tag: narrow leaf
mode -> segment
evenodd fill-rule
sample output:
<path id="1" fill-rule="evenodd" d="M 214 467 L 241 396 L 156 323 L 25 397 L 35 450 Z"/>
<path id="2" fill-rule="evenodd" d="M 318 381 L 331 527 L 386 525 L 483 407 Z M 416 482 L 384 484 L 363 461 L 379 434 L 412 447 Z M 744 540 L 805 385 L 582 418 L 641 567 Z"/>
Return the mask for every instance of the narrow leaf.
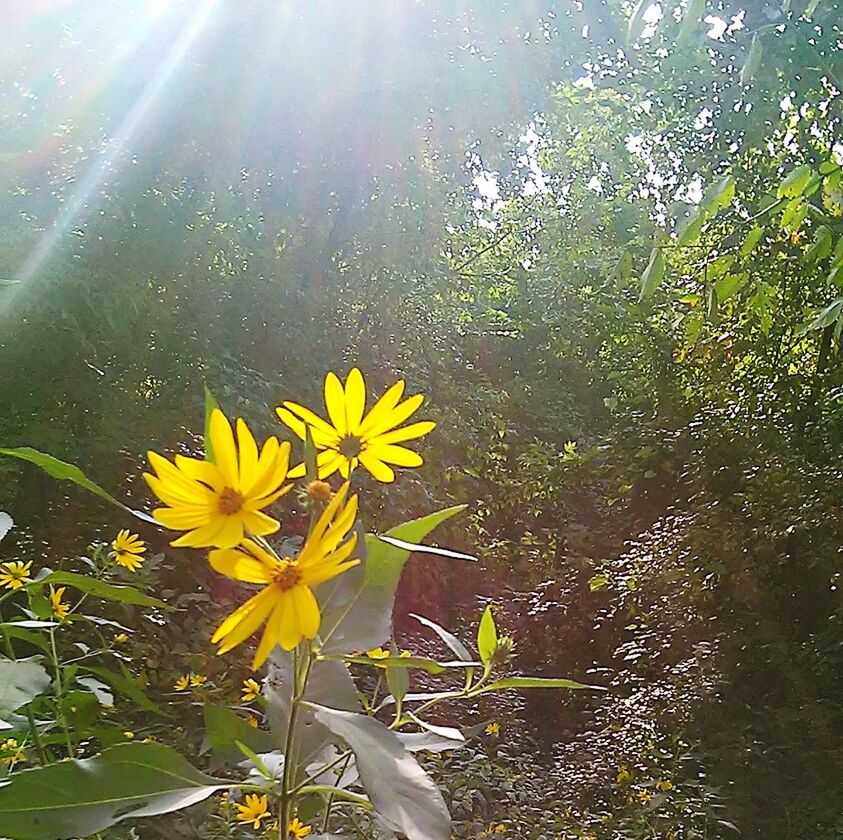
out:
<path id="1" fill-rule="evenodd" d="M 498 641 L 498 637 L 497 630 L 492 613 L 491 606 L 487 606 L 482 616 L 478 629 L 477 641 L 478 649 L 482 663 L 488 668 L 490 666 Z"/>
<path id="2" fill-rule="evenodd" d="M 446 557 L 452 559 L 457 559 L 477 562 L 477 557 L 452 550 L 433 546 L 429 546 L 417 544 L 385 535 L 379 535 L 378 539 L 389 544 L 405 550 L 411 552 L 431 554 Z"/>
<path id="3" fill-rule="evenodd" d="M 142 606 L 148 606 L 166 610 L 170 609 L 164 602 L 143 593 L 139 590 L 129 585 L 114 585 L 83 574 L 68 572 L 57 571 L 52 572 L 25 585 L 26 588 L 49 584 L 60 585 L 69 585 L 81 591 L 106 600 Z"/>
<path id="4" fill-rule="evenodd" d="M 410 616 L 434 631 L 450 650 L 460 659 L 466 661 L 471 661 L 473 657 L 465 645 L 455 636 L 432 620 L 414 613 L 410 613 Z"/>
<path id="5" fill-rule="evenodd" d="M 211 391 L 206 384 L 204 387 L 204 444 L 206 460 L 215 463 L 215 458 L 210 433 L 210 421 L 212 413 L 215 409 L 219 408 L 219 404 Z"/>
<path id="6" fill-rule="evenodd" d="M 641 288 L 639 301 L 643 301 L 651 296 L 661 283 L 665 274 L 665 262 L 662 247 L 654 247 L 651 252 L 650 259 L 641 279 Z"/>
<path id="7" fill-rule="evenodd" d="M 483 693 L 496 690 L 511 688 L 553 688 L 586 689 L 605 691 L 605 687 L 584 684 L 568 679 L 562 679 L 512 676 L 500 679 L 486 685 L 479 693 Z"/>

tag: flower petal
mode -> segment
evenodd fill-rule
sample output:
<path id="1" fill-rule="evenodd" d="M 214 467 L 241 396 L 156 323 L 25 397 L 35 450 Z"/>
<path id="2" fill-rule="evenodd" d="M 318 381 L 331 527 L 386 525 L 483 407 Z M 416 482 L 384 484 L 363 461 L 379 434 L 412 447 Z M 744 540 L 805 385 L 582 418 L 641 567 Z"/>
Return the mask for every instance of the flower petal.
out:
<path id="1" fill-rule="evenodd" d="M 260 559 L 237 549 L 217 549 L 209 553 L 209 562 L 213 569 L 219 573 L 235 579 L 248 583 L 266 584 L 272 580 L 272 568 Z"/>
<path id="2" fill-rule="evenodd" d="M 333 372 L 329 372 L 326 377 L 324 385 L 324 397 L 327 410 L 332 424 L 341 438 L 347 434 L 345 404 L 345 395 L 343 387 L 338 378 Z"/>
<path id="3" fill-rule="evenodd" d="M 258 477 L 258 450 L 254 437 L 243 420 L 238 418 L 236 426 L 239 460 L 239 482 L 236 486 L 243 492 L 248 488 L 253 487 Z"/>
<path id="4" fill-rule="evenodd" d="M 436 426 L 435 422 L 429 421 L 420 421 L 405 427 L 381 434 L 370 441 L 370 445 L 375 446 L 397 443 L 412 439 L 420 438 L 432 431 Z"/>
<path id="5" fill-rule="evenodd" d="M 421 406 L 424 401 L 424 395 L 418 394 L 405 400 L 383 416 L 379 421 L 370 425 L 365 436 L 367 441 L 369 441 L 386 431 L 395 428 L 405 421 Z"/>
<path id="6" fill-rule="evenodd" d="M 378 425 L 384 420 L 386 416 L 392 412 L 400 400 L 404 390 L 405 384 L 404 380 L 399 380 L 389 388 L 375 404 L 363 421 L 358 431 L 359 436 L 366 436 L 370 430 Z"/>
<path id="7" fill-rule="evenodd" d="M 345 384 L 345 398 L 346 428 L 349 434 L 357 434 L 365 410 L 366 394 L 365 383 L 361 371 L 356 367 L 350 371 Z"/>
<path id="8" fill-rule="evenodd" d="M 233 431 L 228 420 L 220 409 L 216 408 L 212 412 L 209 427 L 209 432 L 214 454 L 215 462 L 227 487 L 236 488 L 240 486 L 239 479 L 238 460 Z"/>
<path id="9" fill-rule="evenodd" d="M 364 450 L 359 457 L 361 465 L 368 470 L 375 479 L 384 483 L 390 483 L 394 481 L 395 477 L 395 473 L 389 466 L 372 455 L 368 450 Z"/>
<path id="10" fill-rule="evenodd" d="M 401 446 L 386 444 L 375 444 L 367 447 L 367 453 L 372 456 L 386 463 L 404 467 L 417 467 L 423 465 L 423 458 L 417 453 Z"/>
<path id="11" fill-rule="evenodd" d="M 178 469 L 193 480 L 205 484 L 218 493 L 222 491 L 225 485 L 224 479 L 216 465 L 208 461 L 191 458 L 176 454 L 175 463 Z"/>
<path id="12" fill-rule="evenodd" d="M 230 650 L 251 636 L 269 615 L 275 605 L 276 586 L 267 586 L 247 601 L 225 619 L 212 636 L 211 642 L 215 644 L 221 643 L 217 653 L 222 654 Z"/>
<path id="13" fill-rule="evenodd" d="M 286 401 L 282 404 L 283 408 L 290 412 L 306 424 L 310 426 L 314 437 L 314 443 L 316 443 L 320 435 L 325 442 L 330 441 L 340 442 L 340 434 L 326 421 L 309 409 L 296 403 Z M 280 413 L 282 409 L 276 410 L 283 422 L 287 422 Z M 293 426 L 289 427 L 298 434 Z M 299 436 L 304 440 L 304 433 Z"/>
<path id="14" fill-rule="evenodd" d="M 276 593 L 277 600 L 271 614 L 268 619 L 262 636 L 255 653 L 252 663 L 252 670 L 258 670 L 264 663 L 274 648 L 280 641 L 280 625 L 284 614 L 288 607 L 290 600 L 289 591 Z"/>

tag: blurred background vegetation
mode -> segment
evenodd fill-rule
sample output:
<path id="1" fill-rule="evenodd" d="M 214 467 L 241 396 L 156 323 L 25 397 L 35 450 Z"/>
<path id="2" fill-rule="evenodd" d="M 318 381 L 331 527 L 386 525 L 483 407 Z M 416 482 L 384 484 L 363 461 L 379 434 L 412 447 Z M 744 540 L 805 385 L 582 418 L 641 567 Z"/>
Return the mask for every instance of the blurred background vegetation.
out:
<path id="1" fill-rule="evenodd" d="M 517 638 L 523 668 L 611 685 L 606 698 L 532 696 L 475 713 L 500 719 L 500 739 L 437 761 L 466 838 L 508 819 L 530 838 L 842 838 L 843 604 L 840 599 L 843 271 L 843 5 L 837 0 L 550 0 L 468 4 L 459 0 L 320 2 L 196 0 L 36 0 L 8 5 L 0 64 L 0 342 L 2 381 L 0 444 L 33 446 L 73 462 L 125 501 L 147 503 L 138 468 L 146 449 L 200 448 L 203 384 L 262 433 L 281 433 L 269 410 L 286 398 L 317 403 L 324 372 L 359 365 L 377 391 L 400 375 L 429 397 L 427 415 L 440 423 L 425 448 L 426 468 L 375 494 L 391 520 L 456 501 L 470 503 L 470 549 L 482 555 L 471 575 L 432 558 L 410 564 L 395 613 L 399 637 L 423 646 L 406 614 L 416 610 L 453 627 L 491 598 L 504 606 L 498 622 Z M 121 524 L 102 506 L 22 465 L 0 461 L 0 504 L 23 527 L 3 542 L 3 552 L 56 565 Z M 226 594 L 166 556 L 161 569 L 185 618 L 136 641 L 143 679 L 168 691 L 175 673 L 206 665 L 207 629 Z"/>

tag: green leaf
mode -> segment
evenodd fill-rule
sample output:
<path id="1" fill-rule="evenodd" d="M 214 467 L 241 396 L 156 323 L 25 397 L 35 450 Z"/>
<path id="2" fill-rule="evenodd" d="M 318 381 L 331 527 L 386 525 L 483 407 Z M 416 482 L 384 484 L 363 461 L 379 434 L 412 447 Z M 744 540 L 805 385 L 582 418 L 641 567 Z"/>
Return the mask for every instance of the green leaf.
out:
<path id="1" fill-rule="evenodd" d="M 690 0 L 683 16 L 682 22 L 678 38 L 680 44 L 685 42 L 691 33 L 698 25 L 705 12 L 706 0 Z"/>
<path id="2" fill-rule="evenodd" d="M 460 660 L 466 661 L 470 661 L 474 658 L 465 645 L 455 636 L 435 622 L 420 615 L 414 613 L 410 613 L 410 617 L 414 618 L 422 624 L 433 630 L 445 644 Z"/>
<path id="3" fill-rule="evenodd" d="M 591 577 L 588 582 L 590 592 L 598 591 L 609 585 L 610 579 L 608 575 L 604 574 L 599 574 Z"/>
<path id="4" fill-rule="evenodd" d="M 756 224 L 747 235 L 740 249 L 740 255 L 745 258 L 745 257 L 749 256 L 763 236 L 763 228 Z"/>
<path id="5" fill-rule="evenodd" d="M 244 744 L 255 752 L 268 752 L 278 746 L 270 734 L 250 725 L 247 720 L 225 706 L 206 703 L 203 710 L 206 737 L 209 746 L 219 757 L 231 759 L 242 753 L 236 742 Z"/>
<path id="6" fill-rule="evenodd" d="M 345 653 L 351 650 L 367 650 L 382 644 L 391 637 L 391 618 L 395 593 L 404 565 L 412 552 L 406 549 L 386 543 L 375 535 L 367 534 L 364 542 L 365 556 L 361 564 L 320 589 L 320 601 L 326 605 L 322 618 L 323 653 Z M 438 525 L 465 509 L 465 505 L 458 505 L 403 524 L 389 530 L 385 536 L 417 545 Z"/>
<path id="7" fill-rule="evenodd" d="M 460 552 L 435 546 L 428 546 L 410 542 L 385 535 L 378 535 L 378 539 L 389 544 L 412 553 L 431 554 L 444 557 L 451 559 L 457 559 L 476 562 L 478 557 Z"/>
<path id="8" fill-rule="evenodd" d="M 724 209 L 731 205 L 735 195 L 736 188 L 736 184 L 734 176 L 728 175 L 709 187 L 706 191 L 701 202 L 701 206 L 712 214 L 716 214 L 719 210 Z"/>
<path id="9" fill-rule="evenodd" d="M 27 461 L 34 464 L 56 479 L 70 481 L 118 507 L 145 521 L 156 524 L 152 518 L 141 512 L 129 508 L 112 496 L 104 489 L 91 480 L 76 466 L 28 447 L 18 448 L 0 448 L 0 455 L 5 455 Z"/>
<path id="10" fill-rule="evenodd" d="M 830 326 L 843 317 L 843 298 L 838 298 L 826 307 L 819 313 L 811 324 L 811 328 L 815 330 L 825 329 L 826 327 Z"/>
<path id="11" fill-rule="evenodd" d="M 215 463 L 215 458 L 210 433 L 210 424 L 211 416 L 214 410 L 219 408 L 219 404 L 211 391 L 206 384 L 204 387 L 204 440 L 205 456 L 206 460 Z"/>
<path id="12" fill-rule="evenodd" d="M 639 301 L 643 301 L 651 296 L 661 283 L 665 274 L 665 262 L 662 247 L 656 247 L 652 249 L 649 262 L 642 276 Z"/>
<path id="13" fill-rule="evenodd" d="M 87 837 L 127 819 L 164 814 L 187 807 L 205 799 L 214 793 L 236 786 L 231 782 L 211 777 L 196 769 L 172 748 L 157 743 L 125 743 L 110 748 L 94 758 L 65 761 L 12 774 L 0 789 L 0 834 L 20 840 L 39 840 Z"/>
<path id="14" fill-rule="evenodd" d="M 792 198 L 800 197 L 807 186 L 811 178 L 812 172 L 811 168 L 806 164 L 801 164 L 792 170 L 780 183 L 777 192 L 777 197 L 781 198 L 785 197 Z"/>
<path id="15" fill-rule="evenodd" d="M 691 245 L 697 242 L 700 236 L 702 227 L 707 218 L 707 214 L 702 207 L 697 207 L 682 223 L 677 230 L 677 245 L 682 246 L 686 246 Z"/>
<path id="16" fill-rule="evenodd" d="M 101 705 L 107 707 L 113 707 L 114 703 L 114 698 L 112 693 L 107 685 L 94 677 L 76 676 L 76 682 L 89 692 L 93 694 Z"/>
<path id="17" fill-rule="evenodd" d="M 808 263 L 815 263 L 820 261 L 831 255 L 833 243 L 832 233 L 829 227 L 825 225 L 822 225 L 817 228 L 813 242 L 811 244 L 805 252 L 805 258 Z"/>
<path id="18" fill-rule="evenodd" d="M 24 585 L 28 588 L 49 584 L 58 585 L 69 585 L 81 591 L 106 600 L 134 605 L 154 607 L 165 610 L 171 609 L 163 602 L 143 593 L 134 587 L 126 585 L 116 585 L 82 574 L 69 572 L 55 571 Z"/>
<path id="19" fill-rule="evenodd" d="M 28 703 L 36 697 L 45 692 L 50 686 L 50 678 L 44 667 L 39 663 L 40 657 L 29 657 L 31 658 L 14 660 L 6 658 L 0 659 L 0 717 L 4 718 L 10 713 Z"/>
<path id="20" fill-rule="evenodd" d="M 116 692 L 132 701 L 139 707 L 164 717 L 172 717 L 169 713 L 164 711 L 149 698 L 145 693 L 134 681 L 130 673 L 123 664 L 119 663 L 122 673 L 118 674 L 104 667 L 84 664 L 80 663 L 79 669 L 97 675 L 109 685 Z"/>
<path id="21" fill-rule="evenodd" d="M 444 801 L 438 789 L 406 749 L 396 734 L 375 718 L 307 703 L 315 718 L 337 736 L 345 741 L 354 752 L 361 781 L 375 809 L 392 830 L 403 833 L 409 840 L 446 840 L 450 837 L 451 821 Z"/>
<path id="22" fill-rule="evenodd" d="M 513 676 L 494 681 L 484 686 L 478 693 L 485 693 L 491 691 L 512 688 L 553 688 L 586 689 L 605 691 L 605 687 L 584 684 L 568 679 L 564 679 L 529 677 Z"/>
<path id="23" fill-rule="evenodd" d="M 763 46 L 759 37 L 758 32 L 753 36 L 747 57 L 741 70 L 739 78 L 741 84 L 748 85 L 755 77 L 761 61 L 763 50 Z"/>
<path id="24" fill-rule="evenodd" d="M 339 659 L 346 662 L 382 668 L 396 668 L 404 670 L 413 669 L 423 670 L 432 674 L 440 674 L 450 669 L 462 669 L 479 666 L 479 662 L 467 661 L 440 662 L 428 658 L 411 656 L 403 657 L 396 655 L 379 659 L 362 655 L 327 655 L 324 659 Z"/>
<path id="25" fill-rule="evenodd" d="M 492 613 L 491 606 L 487 606 L 481 618 L 478 629 L 477 642 L 478 649 L 481 660 L 484 666 L 489 667 L 498 644 L 498 637 L 497 630 Z"/>
<path id="26" fill-rule="evenodd" d="M 386 674 L 386 678 L 387 686 L 399 709 L 399 711 L 410 686 L 410 677 L 408 668 L 400 667 L 391 667 L 387 659 Z M 400 657 L 396 654 L 388 659 L 400 660 Z"/>
<path id="27" fill-rule="evenodd" d="M 235 745 L 240 752 L 251 762 L 259 773 L 266 779 L 271 781 L 275 779 L 274 775 L 269 769 L 261 758 L 250 748 L 239 740 L 235 740 Z"/>
<path id="28" fill-rule="evenodd" d="M 736 274 L 729 274 L 715 282 L 714 286 L 717 296 L 718 302 L 722 303 L 733 297 L 738 290 L 745 284 L 748 278 L 748 274 L 745 272 Z"/>

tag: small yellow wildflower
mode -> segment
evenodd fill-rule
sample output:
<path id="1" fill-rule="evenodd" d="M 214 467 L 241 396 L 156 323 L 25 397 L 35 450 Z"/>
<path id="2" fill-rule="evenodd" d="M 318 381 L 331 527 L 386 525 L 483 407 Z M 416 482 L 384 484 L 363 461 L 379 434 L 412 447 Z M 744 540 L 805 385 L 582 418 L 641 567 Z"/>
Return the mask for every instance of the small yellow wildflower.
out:
<path id="1" fill-rule="evenodd" d="M 0 742 L 0 752 L 5 753 L 0 760 L 0 764 L 16 764 L 25 760 L 25 749 L 13 737 Z"/>
<path id="2" fill-rule="evenodd" d="M 11 561 L 4 563 L 0 563 L 0 585 L 8 589 L 15 590 L 32 581 L 30 574 L 32 561 L 23 562 L 21 561 Z"/>
<path id="3" fill-rule="evenodd" d="M 288 825 L 288 832 L 290 837 L 300 840 L 310 834 L 312 827 L 309 825 L 303 824 L 298 818 L 294 818 Z"/>
<path id="4" fill-rule="evenodd" d="M 260 694 L 260 686 L 258 682 L 251 678 L 249 678 L 243 681 L 241 702 L 250 702 L 256 699 Z"/>
<path id="5" fill-rule="evenodd" d="M 123 733 L 124 737 L 128 740 L 131 740 L 135 738 L 135 733 L 132 731 L 124 731 Z"/>
<path id="6" fill-rule="evenodd" d="M 333 578 L 359 564 L 360 560 L 351 558 L 358 538 L 353 529 L 357 508 L 357 496 L 346 501 L 349 486 L 346 482 L 322 512 L 297 556 L 279 558 L 252 540 L 246 539 L 241 548 L 210 551 L 209 562 L 217 572 L 244 582 L 264 584 L 264 588 L 233 612 L 218 628 L 210 640 L 219 646 L 217 654 L 225 653 L 243 642 L 265 623 L 265 627 L 251 665 L 253 670 L 260 668 L 276 645 L 291 651 L 303 638 L 314 639 L 321 623 L 320 609 L 312 588 Z"/>
<path id="7" fill-rule="evenodd" d="M 258 720 L 255 716 L 250 716 L 247 722 L 250 727 L 254 728 L 258 728 Z"/>
<path id="8" fill-rule="evenodd" d="M 621 785 L 625 785 L 629 784 L 632 778 L 632 775 L 628 769 L 623 765 L 619 770 L 616 779 L 617 784 Z"/>
<path id="9" fill-rule="evenodd" d="M 645 804 L 649 802 L 652 799 L 653 795 L 650 791 L 646 790 L 637 790 L 637 796 L 640 801 Z"/>
<path id="10" fill-rule="evenodd" d="M 389 388 L 366 414 L 366 388 L 362 373 L 355 367 L 349 374 L 344 386 L 333 372 L 327 374 L 324 385 L 324 396 L 329 422 L 296 402 L 285 402 L 276 411 L 279 418 L 302 440 L 306 440 L 306 427 L 310 427 L 314 445 L 319 452 L 317 462 L 319 478 L 323 479 L 338 471 L 346 480 L 358 465 L 363 466 L 376 480 L 386 483 L 394 482 L 395 474 L 391 466 L 418 467 L 424 462 L 416 452 L 396 444 L 423 437 L 436 426 L 432 421 L 418 422 L 399 428 L 423 403 L 424 395 L 416 395 L 401 402 L 405 384 L 402 379 Z M 305 465 L 301 464 L 290 470 L 290 477 L 304 477 Z"/>
<path id="11" fill-rule="evenodd" d="M 484 731 L 486 735 L 495 736 L 499 735 L 500 731 L 500 724 L 497 722 L 491 722 L 486 726 Z"/>
<path id="12" fill-rule="evenodd" d="M 497 824 L 494 828 L 494 832 L 499 834 L 504 833 L 505 833 L 506 829 L 505 825 L 503 824 Z"/>
<path id="13" fill-rule="evenodd" d="M 60 621 L 66 618 L 70 611 L 70 604 L 61 602 L 62 597 L 67 587 L 60 587 L 55 590 L 51 583 L 50 588 L 49 598 L 51 606 L 52 615 Z"/>
<path id="14" fill-rule="evenodd" d="M 207 681 L 207 677 L 203 675 L 199 674 L 190 674 L 190 687 L 194 688 L 203 686 Z"/>
<path id="15" fill-rule="evenodd" d="M 660 780 L 656 782 L 655 787 L 659 790 L 665 792 L 672 790 L 673 786 L 672 782 L 669 780 Z"/>
<path id="16" fill-rule="evenodd" d="M 185 691 L 189 689 L 191 684 L 191 674 L 181 675 L 175 682 L 174 685 L 174 691 Z"/>
<path id="17" fill-rule="evenodd" d="M 126 633 L 122 632 L 114 635 L 113 640 L 115 644 L 122 644 L 128 641 L 129 637 Z"/>
<path id="18" fill-rule="evenodd" d="M 371 659 L 384 659 L 390 657 L 390 651 L 385 650 L 381 647 L 377 647 L 366 651 L 366 656 Z"/>
<path id="19" fill-rule="evenodd" d="M 307 486 L 306 491 L 309 497 L 319 502 L 325 503 L 331 500 L 332 494 L 331 486 L 327 482 L 319 480 L 313 480 Z"/>
<path id="20" fill-rule="evenodd" d="M 291 444 L 269 437 L 259 454 L 255 439 L 243 420 L 238 418 L 236 425 L 237 443 L 230 423 L 219 409 L 213 409 L 209 424 L 209 436 L 212 444 L 215 462 L 176 455 L 174 464 L 155 452 L 148 452 L 148 459 L 156 475 L 144 473 L 144 477 L 153 492 L 167 506 L 153 510 L 152 516 L 164 527 L 188 532 L 172 542 L 172 546 L 233 548 L 242 542 L 247 533 L 263 536 L 277 532 L 281 524 L 261 511 L 289 490 L 291 485 L 285 485 Z"/>
<path id="21" fill-rule="evenodd" d="M 132 572 L 136 572 L 142 565 L 144 561 L 142 556 L 146 551 L 145 543 L 140 539 L 139 535 L 130 533 L 127 528 L 119 531 L 112 544 L 115 562 Z"/>
<path id="22" fill-rule="evenodd" d="M 261 820 L 268 818 L 270 814 L 268 810 L 268 799 L 267 795 L 246 794 L 245 799 L 245 804 L 237 805 L 239 812 L 237 819 L 243 823 L 251 823 L 253 828 L 258 829 L 261 827 Z"/>

